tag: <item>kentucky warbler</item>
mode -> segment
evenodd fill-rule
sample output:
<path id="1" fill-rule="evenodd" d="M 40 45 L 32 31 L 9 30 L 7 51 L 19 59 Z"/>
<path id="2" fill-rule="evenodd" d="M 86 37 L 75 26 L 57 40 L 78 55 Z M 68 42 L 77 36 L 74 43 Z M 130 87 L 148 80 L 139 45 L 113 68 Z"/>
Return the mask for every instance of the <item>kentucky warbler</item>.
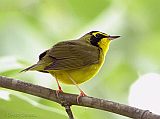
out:
<path id="1" fill-rule="evenodd" d="M 111 36 L 107 34 L 97 31 L 91 31 L 80 38 L 76 40 L 63 41 L 56 44 L 51 48 L 45 51 L 41 54 L 39 56 L 39 61 L 35 64 L 21 71 L 23 71 L 34 70 L 42 72 L 49 73 L 53 76 L 54 76 L 57 82 L 59 88 L 58 92 L 62 92 L 62 90 L 60 86 L 58 81 L 60 81 L 63 83 L 75 85 L 80 91 L 80 96 L 85 96 L 85 94 L 78 86 L 78 84 L 80 84 L 90 79 L 96 75 L 100 69 L 104 62 L 107 51 L 108 51 L 111 40 L 112 40 L 117 38 L 121 36 Z"/>

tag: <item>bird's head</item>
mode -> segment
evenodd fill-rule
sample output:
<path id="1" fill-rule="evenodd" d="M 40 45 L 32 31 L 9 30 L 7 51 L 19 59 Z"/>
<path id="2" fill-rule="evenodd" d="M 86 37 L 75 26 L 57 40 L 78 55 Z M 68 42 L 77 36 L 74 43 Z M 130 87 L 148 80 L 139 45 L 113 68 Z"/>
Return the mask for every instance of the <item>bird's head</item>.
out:
<path id="1" fill-rule="evenodd" d="M 98 31 L 92 31 L 88 33 L 83 36 L 83 39 L 87 40 L 91 45 L 101 48 L 103 50 L 107 50 L 109 46 L 110 42 L 111 41 L 115 39 L 121 37 L 119 36 L 112 36 L 102 32 Z"/>

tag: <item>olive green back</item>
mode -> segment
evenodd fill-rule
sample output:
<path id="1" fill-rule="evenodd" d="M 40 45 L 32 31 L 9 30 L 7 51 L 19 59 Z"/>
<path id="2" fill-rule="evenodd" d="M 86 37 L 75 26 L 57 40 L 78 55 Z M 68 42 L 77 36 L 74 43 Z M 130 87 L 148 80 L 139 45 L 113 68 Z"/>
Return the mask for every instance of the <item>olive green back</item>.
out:
<path id="1" fill-rule="evenodd" d="M 49 57 L 53 59 L 53 61 L 47 65 L 44 69 L 45 70 L 68 70 L 82 68 L 86 66 L 87 66 L 98 63 L 99 61 L 99 57 L 100 51 L 98 47 L 94 46 L 91 45 L 84 40 L 70 40 L 72 41 L 67 41 L 61 42 L 55 45 L 49 50 L 48 50 L 42 58 L 42 54 L 39 62 L 37 63 L 40 64 L 42 63 L 40 62 L 44 62 Z"/>

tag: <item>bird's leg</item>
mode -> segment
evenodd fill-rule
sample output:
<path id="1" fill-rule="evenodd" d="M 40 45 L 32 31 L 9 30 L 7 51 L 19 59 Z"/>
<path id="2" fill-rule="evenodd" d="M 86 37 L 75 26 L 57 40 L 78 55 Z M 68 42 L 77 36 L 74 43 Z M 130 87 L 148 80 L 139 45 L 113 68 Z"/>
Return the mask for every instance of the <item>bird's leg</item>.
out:
<path id="1" fill-rule="evenodd" d="M 78 85 L 67 72 L 69 78 L 78 89 L 80 92 L 79 96 L 77 98 L 77 102 L 79 105 L 79 98 L 85 96 L 87 96 Z"/>
<path id="2" fill-rule="evenodd" d="M 57 97 L 61 91 L 62 92 L 63 92 L 61 87 L 57 78 L 55 77 L 58 87 L 58 91 L 57 89 L 56 91 Z"/>

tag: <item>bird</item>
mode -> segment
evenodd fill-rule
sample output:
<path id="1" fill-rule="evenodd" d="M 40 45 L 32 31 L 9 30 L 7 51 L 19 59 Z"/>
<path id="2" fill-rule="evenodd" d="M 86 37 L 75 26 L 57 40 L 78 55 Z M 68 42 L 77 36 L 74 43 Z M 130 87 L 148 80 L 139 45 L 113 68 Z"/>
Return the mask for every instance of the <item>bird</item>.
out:
<path id="1" fill-rule="evenodd" d="M 70 40 L 58 42 L 58 43 L 54 45 L 49 49 L 45 51 L 39 55 L 39 61 L 33 65 L 21 71 L 21 72 L 28 71 L 37 71 L 50 74 L 54 77 L 55 77 L 58 87 L 57 94 L 63 91 L 60 85 L 59 81 L 65 84 L 75 85 L 78 89 L 80 93 L 78 98 L 82 96 L 86 96 L 86 95 L 79 86 L 79 84 L 80 84 L 87 81 L 95 76 L 99 71 L 104 63 L 106 54 L 107 54 L 110 44 L 111 41 L 115 39 L 121 37 L 117 35 L 109 35 L 105 33 L 98 31 L 92 31 L 88 33 L 87 33 L 81 37 L 75 40 Z"/>

